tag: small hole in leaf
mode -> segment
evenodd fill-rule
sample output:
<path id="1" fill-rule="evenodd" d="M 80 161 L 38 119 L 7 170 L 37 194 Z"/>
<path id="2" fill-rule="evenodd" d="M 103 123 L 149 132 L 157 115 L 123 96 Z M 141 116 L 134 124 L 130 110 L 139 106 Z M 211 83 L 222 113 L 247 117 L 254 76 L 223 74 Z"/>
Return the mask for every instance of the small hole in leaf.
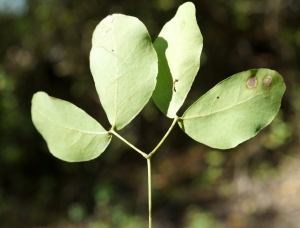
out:
<path id="1" fill-rule="evenodd" d="M 256 87 L 258 82 L 257 78 L 255 77 L 257 76 L 252 76 L 250 77 L 249 77 L 246 84 L 247 84 L 247 88 L 251 89 Z"/>
<path id="2" fill-rule="evenodd" d="M 258 133 L 262 128 L 262 126 L 260 125 L 258 125 L 255 130 L 255 133 Z"/>
<path id="3" fill-rule="evenodd" d="M 270 87 L 272 84 L 272 77 L 270 76 L 266 76 L 268 77 L 264 78 L 263 83 L 264 87 Z"/>
<path id="4" fill-rule="evenodd" d="M 219 96 L 217 96 L 217 99 L 219 99 Z"/>

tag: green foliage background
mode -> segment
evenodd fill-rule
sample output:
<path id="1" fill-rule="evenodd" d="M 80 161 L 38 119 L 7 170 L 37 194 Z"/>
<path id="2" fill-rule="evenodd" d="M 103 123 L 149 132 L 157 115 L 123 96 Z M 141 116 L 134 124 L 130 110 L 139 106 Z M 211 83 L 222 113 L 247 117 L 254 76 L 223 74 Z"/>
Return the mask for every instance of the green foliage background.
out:
<path id="1" fill-rule="evenodd" d="M 50 154 L 43 139 L 33 127 L 30 114 L 30 104 L 33 92 L 44 91 L 51 95 L 71 102 L 84 110 L 108 129 L 109 124 L 99 102 L 89 67 L 89 55 L 93 30 L 102 19 L 109 14 L 117 12 L 137 17 L 145 24 L 154 40 L 165 23 L 173 17 L 182 0 L 125 0 L 92 0 L 88 1 L 70 0 L 14 0 L 12 6 L 0 7 L 0 201 L 0 227 L 147 227 L 147 185 L 145 160 L 117 139 L 113 140 L 105 152 L 98 159 L 84 163 L 68 163 L 60 161 Z M 271 125 L 259 133 L 256 137 L 232 150 L 225 151 L 213 150 L 192 140 L 176 127 L 153 159 L 153 214 L 156 227 L 209 227 L 250 228 L 254 227 L 295 228 L 299 225 L 300 163 L 299 147 L 300 89 L 299 65 L 300 43 L 300 2 L 296 0 L 287 1 L 275 0 L 217 0 L 209 1 L 199 0 L 195 2 L 198 23 L 204 39 L 201 67 L 182 110 L 186 109 L 201 95 L 220 81 L 235 73 L 253 68 L 271 68 L 283 75 L 287 87 L 280 112 Z M 154 105 L 152 100 L 137 118 L 119 133 L 145 151 L 150 151 L 159 141 L 171 123 Z"/>

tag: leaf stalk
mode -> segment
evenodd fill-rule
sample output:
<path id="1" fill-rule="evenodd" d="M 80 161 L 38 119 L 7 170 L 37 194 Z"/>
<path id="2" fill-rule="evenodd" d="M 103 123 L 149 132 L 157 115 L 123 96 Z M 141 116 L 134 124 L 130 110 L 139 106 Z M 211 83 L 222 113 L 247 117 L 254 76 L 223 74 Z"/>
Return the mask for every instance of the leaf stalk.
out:
<path id="1" fill-rule="evenodd" d="M 139 153 L 145 158 L 148 159 L 148 155 L 133 145 L 120 135 L 112 129 L 111 128 L 108 132 L 111 134 L 115 135 L 117 137 L 133 149 Z"/>
<path id="2" fill-rule="evenodd" d="M 167 138 L 171 131 L 172 130 L 179 119 L 179 118 L 180 117 L 176 116 L 173 121 L 170 127 L 164 136 L 154 149 L 148 154 L 148 156 L 150 159 L 153 155 L 155 153 L 165 140 Z"/>

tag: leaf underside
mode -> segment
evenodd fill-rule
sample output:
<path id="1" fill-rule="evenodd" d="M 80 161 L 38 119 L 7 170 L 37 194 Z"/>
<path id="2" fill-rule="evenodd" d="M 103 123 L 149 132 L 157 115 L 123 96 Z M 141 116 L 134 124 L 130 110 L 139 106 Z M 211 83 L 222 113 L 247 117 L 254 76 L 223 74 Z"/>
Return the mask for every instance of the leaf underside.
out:
<path id="1" fill-rule="evenodd" d="M 226 79 L 218 84 L 201 97 L 193 104 L 189 107 L 183 115 L 179 124 L 180 128 L 193 139 L 214 148 L 223 149 L 227 149 L 232 148 L 254 136 L 263 128 L 267 126 L 273 119 L 277 113 L 280 107 L 282 97 L 285 90 L 285 86 L 282 76 L 275 71 L 267 69 L 255 69 L 236 74 Z"/>
<path id="2" fill-rule="evenodd" d="M 185 100 L 200 66 L 200 57 L 203 45 L 203 39 L 195 17 L 195 7 L 193 3 L 187 2 L 180 6 L 175 16 L 167 23 L 165 25 L 153 44 L 158 55 L 158 74 L 156 87 L 152 96 L 155 103 L 164 114 L 170 118 L 174 118 L 177 112 Z"/>
<path id="3" fill-rule="evenodd" d="M 105 129 L 100 124 L 81 109 L 66 101 L 54 98 L 49 96 L 43 92 L 39 92 L 34 95 L 32 101 L 32 108 L 31 110 L 33 123 L 37 129 L 46 141 L 50 152 L 56 157 L 62 160 L 70 162 L 78 162 L 91 160 L 99 156 L 107 147 L 111 139 L 111 137 Z"/>
<path id="4" fill-rule="evenodd" d="M 146 28 L 143 23 L 136 18 L 119 14 L 114 14 L 108 16 L 99 23 L 94 32 L 92 40 L 92 47 L 90 55 L 90 67 L 101 103 L 106 113 L 110 123 L 114 129 L 119 130 L 125 126 L 139 113 L 149 100 L 155 87 L 158 68 L 157 63 L 157 56 Z"/>

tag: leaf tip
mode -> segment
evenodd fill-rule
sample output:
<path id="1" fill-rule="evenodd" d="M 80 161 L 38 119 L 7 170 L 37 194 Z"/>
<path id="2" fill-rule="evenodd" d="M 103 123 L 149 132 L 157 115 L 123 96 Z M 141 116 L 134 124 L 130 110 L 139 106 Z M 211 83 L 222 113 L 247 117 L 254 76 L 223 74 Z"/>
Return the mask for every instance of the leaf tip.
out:
<path id="1" fill-rule="evenodd" d="M 115 16 L 113 13 L 112 15 L 108 15 L 106 18 L 106 21 L 110 23 L 112 23 L 114 20 Z"/>
<path id="2" fill-rule="evenodd" d="M 183 12 L 187 10 L 190 10 L 190 13 L 194 13 L 193 14 L 197 11 L 196 10 L 195 6 L 193 2 L 187 1 L 189 2 L 186 2 L 179 6 L 178 11 L 178 12 L 181 11 Z"/>

